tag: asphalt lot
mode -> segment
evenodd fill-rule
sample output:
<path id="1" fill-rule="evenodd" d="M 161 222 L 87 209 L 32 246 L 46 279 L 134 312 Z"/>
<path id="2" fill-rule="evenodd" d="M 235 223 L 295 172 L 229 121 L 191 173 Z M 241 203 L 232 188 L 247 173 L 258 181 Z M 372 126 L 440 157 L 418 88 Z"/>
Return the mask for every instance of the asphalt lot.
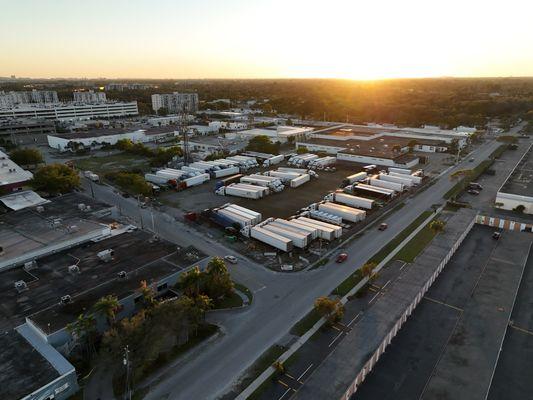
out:
<path id="1" fill-rule="evenodd" d="M 533 369 L 533 314 L 531 310 L 533 310 L 533 254 L 530 254 L 520 286 L 511 317 L 513 323 L 507 331 L 502 350 L 490 390 L 488 400 L 525 399 L 530 398 L 533 391 L 533 381 L 530 376 Z"/>
<path id="2" fill-rule="evenodd" d="M 457 380 L 451 386 L 449 377 L 443 377 L 437 375 L 464 368 L 469 372 L 469 365 L 481 365 L 479 374 L 486 378 L 491 375 L 493 369 L 486 366 L 484 355 L 480 361 L 476 347 L 484 348 L 488 342 L 487 358 L 494 357 L 499 348 L 490 339 L 497 336 L 498 324 L 493 332 L 491 318 L 480 316 L 478 307 L 482 307 L 485 301 L 493 301 L 491 291 L 483 291 L 483 281 L 495 281 L 491 271 L 485 270 L 497 245 L 502 245 L 503 241 L 496 241 L 491 238 L 492 228 L 476 225 L 428 292 L 419 306 L 394 340 L 378 364 L 352 399 L 405 399 L 428 398 L 457 399 L 462 397 L 450 396 L 440 387 L 431 389 L 430 383 L 436 374 L 445 387 L 456 386 L 465 391 L 464 399 L 478 398 Z M 469 333 L 488 323 L 489 327 L 484 329 L 487 340 L 481 339 L 483 344 L 469 341 Z M 499 278 L 498 283 L 506 288 L 501 291 L 511 295 L 515 295 Z M 474 349 L 464 345 L 464 341 L 477 344 Z M 470 371 L 466 376 L 472 377 L 477 374 Z M 523 244 L 527 241 L 527 236 L 522 236 Z M 509 275 L 517 279 L 517 272 Z M 527 393 L 523 391 L 517 391 L 517 395 Z M 524 356 L 523 363 L 530 362 Z M 445 357 L 448 353 L 454 357 Z M 513 396 L 508 398 L 525 398 Z M 460 365 L 453 365 L 454 361 Z M 525 235 L 519 233 L 513 235 Z"/>

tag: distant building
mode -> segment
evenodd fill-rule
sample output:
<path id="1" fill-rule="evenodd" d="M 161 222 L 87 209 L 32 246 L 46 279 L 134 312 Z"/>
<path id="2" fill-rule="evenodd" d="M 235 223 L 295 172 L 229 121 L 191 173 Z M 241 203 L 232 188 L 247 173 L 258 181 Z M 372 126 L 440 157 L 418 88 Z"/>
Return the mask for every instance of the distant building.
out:
<path id="1" fill-rule="evenodd" d="M 46 135 L 55 133 L 56 131 L 55 123 L 53 121 L 42 119 L 38 119 L 26 118 L 28 119 L 4 120 L 0 120 L 0 138 L 5 141 L 9 141 L 14 144 L 18 144 L 41 143 L 46 141 Z"/>
<path id="2" fill-rule="evenodd" d="M 95 92 L 91 90 L 89 91 L 77 91 L 73 93 L 73 99 L 75 103 L 92 104 L 97 104 L 104 103 L 107 101 L 105 92 Z"/>
<path id="3" fill-rule="evenodd" d="M 79 120 L 95 118 L 101 118 L 122 117 L 132 115 L 138 115 L 138 106 L 136 101 L 130 102 L 111 102 L 99 104 L 78 104 L 72 103 L 50 104 L 31 104 L 15 106 L 7 109 L 0 109 L 0 119 L 27 118 L 40 118 L 56 120 Z"/>
<path id="4" fill-rule="evenodd" d="M 105 90 L 110 91 L 114 90 L 118 91 L 131 90 L 145 90 L 149 89 L 153 87 L 153 85 L 136 83 L 110 83 L 105 86 Z"/>
<path id="5" fill-rule="evenodd" d="M 9 159 L 8 155 L 0 151 L 0 190 L 10 192 L 21 190 L 24 184 L 33 178 L 33 174 L 30 172 L 25 170 Z"/>
<path id="6" fill-rule="evenodd" d="M 56 91 L 43 91 L 33 90 L 31 91 L 13 91 L 6 93 L 0 90 L 0 108 L 10 108 L 17 105 L 22 104 L 51 104 L 60 103 Z"/>
<path id="7" fill-rule="evenodd" d="M 151 96 L 152 100 L 152 106 L 153 110 L 157 112 L 160 108 L 166 108 L 169 113 L 173 113 L 188 112 L 194 113 L 198 111 L 198 93 L 181 93 L 175 92 L 170 94 L 154 94 Z"/>
<path id="8" fill-rule="evenodd" d="M 161 117 L 157 117 L 149 118 L 147 121 L 148 124 L 155 127 L 160 126 L 164 126 L 174 124 L 179 124 L 184 118 L 186 121 L 190 121 L 194 120 L 194 116 L 192 115 L 186 115 L 185 118 L 181 115 L 167 115 L 169 116 Z"/>

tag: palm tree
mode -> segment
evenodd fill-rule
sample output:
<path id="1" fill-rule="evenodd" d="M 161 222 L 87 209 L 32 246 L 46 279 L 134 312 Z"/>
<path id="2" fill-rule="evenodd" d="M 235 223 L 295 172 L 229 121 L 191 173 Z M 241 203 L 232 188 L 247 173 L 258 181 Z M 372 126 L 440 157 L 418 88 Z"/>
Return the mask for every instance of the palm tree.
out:
<path id="1" fill-rule="evenodd" d="M 430 225 L 429 223 L 429 228 L 436 234 L 440 232 L 444 231 L 445 224 L 444 221 L 436 219 L 436 220 L 431 221 Z"/>
<path id="2" fill-rule="evenodd" d="M 96 320 L 92 314 L 83 315 L 85 314 L 80 314 L 74 322 L 67 325 L 67 331 L 77 340 L 83 343 L 89 358 L 92 358 L 92 356 L 96 351 L 94 343 L 95 342 L 96 324 Z"/>
<path id="3" fill-rule="evenodd" d="M 142 295 L 144 304 L 145 304 L 146 308 L 151 309 L 152 309 L 156 306 L 158 302 L 155 298 L 155 293 L 153 289 L 147 284 L 146 280 L 142 280 L 141 282 L 140 291 Z"/>
<path id="4" fill-rule="evenodd" d="M 108 295 L 99 299 L 94 306 L 94 311 L 98 314 L 103 315 L 106 319 L 109 327 L 112 327 L 114 324 L 117 312 L 120 310 L 120 304 L 117 297 L 113 295 Z"/>

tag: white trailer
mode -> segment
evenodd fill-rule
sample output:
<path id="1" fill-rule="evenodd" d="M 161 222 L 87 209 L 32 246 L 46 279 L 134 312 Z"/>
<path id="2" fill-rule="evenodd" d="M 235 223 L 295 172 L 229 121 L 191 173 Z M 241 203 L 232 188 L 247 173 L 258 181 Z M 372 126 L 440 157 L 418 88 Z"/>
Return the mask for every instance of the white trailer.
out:
<path id="1" fill-rule="evenodd" d="M 326 231 L 327 232 L 332 232 L 333 236 L 332 240 L 336 238 L 340 238 L 342 235 L 342 227 L 324 222 L 305 217 L 298 217 L 296 220 L 297 222 L 308 225 L 313 227 L 317 227 Z"/>
<path id="2" fill-rule="evenodd" d="M 405 179 L 409 179 L 416 185 L 422 184 L 421 183 L 423 178 L 421 176 L 411 175 L 400 174 L 393 172 L 389 172 L 389 176 L 395 176 L 400 177 Z"/>
<path id="3" fill-rule="evenodd" d="M 229 186 L 243 188 L 251 190 L 257 191 L 265 195 L 271 194 L 270 193 L 270 189 L 267 187 L 250 184 L 244 183 L 234 183 L 230 185 L 227 186 Z"/>
<path id="4" fill-rule="evenodd" d="M 371 186 L 374 186 L 388 189 L 393 190 L 397 192 L 402 192 L 405 188 L 403 184 L 399 183 L 390 182 L 382 180 L 375 178 L 370 178 L 369 182 Z"/>
<path id="5" fill-rule="evenodd" d="M 239 167 L 237 167 L 233 166 L 235 167 L 230 167 L 224 168 L 214 171 L 213 172 L 214 177 L 217 178 L 223 177 L 231 175 L 238 174 L 240 171 Z"/>
<path id="6" fill-rule="evenodd" d="M 397 168 L 393 167 L 389 167 L 388 170 L 389 172 L 393 172 L 406 175 L 411 175 L 411 172 L 413 172 L 409 169 Z"/>
<path id="7" fill-rule="evenodd" d="M 316 239 L 318 236 L 318 229 L 303 225 L 298 223 L 294 221 L 281 219 L 277 218 L 279 219 L 275 219 L 272 223 L 275 223 L 288 228 L 295 229 L 303 233 L 307 233 L 311 235 L 311 239 Z"/>
<path id="8" fill-rule="evenodd" d="M 167 180 L 173 179 L 174 180 L 180 180 L 180 178 L 185 177 L 187 174 L 187 172 L 183 171 L 178 172 L 180 173 L 174 172 L 168 172 L 165 170 L 161 170 L 156 172 L 156 175 L 159 176 L 167 178 Z"/>
<path id="9" fill-rule="evenodd" d="M 262 219 L 262 217 L 261 213 L 240 206 L 235 204 L 229 203 L 222 206 L 222 208 L 225 208 L 231 210 L 236 210 L 244 213 L 248 215 L 252 220 L 255 224 L 260 223 Z"/>
<path id="10" fill-rule="evenodd" d="M 369 199 L 344 193 L 340 192 L 336 192 L 326 196 L 325 200 L 330 200 L 339 203 L 347 205 L 353 207 L 359 207 L 367 209 L 372 209 L 374 204 L 374 200 Z"/>
<path id="11" fill-rule="evenodd" d="M 275 181 L 279 181 L 279 178 L 272 176 L 257 174 L 250 174 L 249 177 L 251 178 L 255 178 L 265 180 L 272 182 Z"/>
<path id="12" fill-rule="evenodd" d="M 188 166 L 184 166 L 180 169 L 183 171 L 190 173 L 194 175 L 197 175 L 205 173 L 205 170 Z"/>
<path id="13" fill-rule="evenodd" d="M 353 185 L 353 189 L 357 189 L 365 191 L 370 192 L 377 195 L 394 196 L 396 192 L 394 190 L 378 187 L 360 183 Z"/>
<path id="14" fill-rule="evenodd" d="M 304 174 L 300 176 L 291 180 L 290 183 L 291 188 L 295 188 L 309 181 L 310 179 L 310 175 L 308 174 Z"/>
<path id="15" fill-rule="evenodd" d="M 285 237 L 272 232 L 266 230 L 258 226 L 253 226 L 250 231 L 250 236 L 255 239 L 285 252 L 290 252 L 293 248 L 293 244 L 291 240 Z"/>
<path id="16" fill-rule="evenodd" d="M 186 187 L 189 187 L 198 185 L 202 184 L 210 179 L 210 178 L 209 174 L 202 174 L 189 178 L 183 180 L 183 181 L 186 185 Z"/>
<path id="17" fill-rule="evenodd" d="M 317 232 L 317 237 L 328 241 L 332 241 L 336 238 L 334 229 L 321 226 L 317 225 L 312 222 L 303 221 L 299 219 L 294 219 L 289 221 L 303 227 L 307 227 L 310 229 L 315 229 Z M 309 219 L 313 222 L 314 220 Z M 302 218 L 304 217 L 299 217 Z"/>
<path id="18" fill-rule="evenodd" d="M 366 216 L 366 212 L 362 210 L 355 208 L 329 202 L 324 203 L 320 203 L 318 207 L 319 211 L 323 211 L 335 215 L 340 216 L 344 220 L 355 223 L 364 220 Z"/>
<path id="19" fill-rule="evenodd" d="M 269 158 L 263 162 L 263 166 L 266 167 L 267 167 L 278 164 L 284 160 L 284 155 L 282 154 L 274 156 L 270 158 Z"/>
<path id="20" fill-rule="evenodd" d="M 352 184 L 356 182 L 360 182 L 363 181 L 368 178 L 368 174 L 365 172 L 358 172 L 347 177 L 343 180 L 343 184 L 346 185 Z"/>
<path id="21" fill-rule="evenodd" d="M 275 220 L 272 221 L 267 224 L 270 226 L 280 227 L 278 228 L 284 229 L 290 232 L 293 232 L 301 235 L 307 237 L 307 243 L 309 244 L 316 236 L 314 233 L 308 230 L 302 229 L 298 227 L 292 226 L 290 224 L 286 224 L 278 222 Z"/>
<path id="22" fill-rule="evenodd" d="M 278 167 L 278 169 L 276 170 L 283 172 L 293 172 L 301 174 L 307 173 L 309 171 L 306 169 L 298 168 L 282 167 Z"/>
<path id="23" fill-rule="evenodd" d="M 263 192 L 254 189 L 243 187 L 239 187 L 236 185 L 231 185 L 219 188 L 216 192 L 218 194 L 230 195 L 232 196 L 253 199 L 258 199 L 264 196 Z"/>
<path id="24" fill-rule="evenodd" d="M 252 225 L 252 220 L 247 217 L 236 213 L 230 210 L 224 209 L 217 209 L 212 211 L 214 211 L 214 212 L 224 216 L 243 227 Z"/>
<path id="25" fill-rule="evenodd" d="M 229 207 L 222 207 L 219 209 L 224 210 L 225 210 L 237 215 L 249 221 L 250 222 L 246 225 L 255 225 L 262 221 L 257 221 L 257 218 L 247 212 L 242 211 L 238 209 L 232 208 L 228 206 Z"/>
<path id="26" fill-rule="evenodd" d="M 380 180 L 397 183 L 402 184 L 406 187 L 412 187 L 414 184 L 412 180 L 407 178 L 409 176 L 411 175 L 404 175 L 406 178 L 400 177 L 398 176 L 394 176 L 386 174 L 380 174 L 379 177 Z"/>
<path id="27" fill-rule="evenodd" d="M 282 180 L 283 181 L 289 181 L 298 177 L 302 175 L 302 173 L 291 172 L 277 171 L 269 171 L 268 174 L 272 177 L 276 177 Z"/>
<path id="28" fill-rule="evenodd" d="M 261 227 L 266 230 L 284 237 L 291 240 L 294 246 L 299 248 L 303 248 L 307 247 L 308 243 L 308 236 L 304 235 L 282 228 L 273 225 L 269 223 L 261 226 Z"/>
<path id="29" fill-rule="evenodd" d="M 247 176 L 240 178 L 240 182 L 245 183 L 252 184 L 260 186 L 269 187 L 272 185 L 271 181 L 256 178 L 252 178 L 248 176 Z"/>
<path id="30" fill-rule="evenodd" d="M 145 176 L 144 175 L 146 181 L 151 183 L 160 185 L 163 184 L 167 184 L 169 179 L 159 175 L 146 173 Z"/>

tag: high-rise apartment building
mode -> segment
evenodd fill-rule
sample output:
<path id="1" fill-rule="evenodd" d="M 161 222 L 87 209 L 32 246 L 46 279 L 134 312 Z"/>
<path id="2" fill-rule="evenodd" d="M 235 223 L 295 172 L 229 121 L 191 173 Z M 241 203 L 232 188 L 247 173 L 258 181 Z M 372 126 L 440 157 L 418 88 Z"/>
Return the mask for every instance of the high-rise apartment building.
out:
<path id="1" fill-rule="evenodd" d="M 12 91 L 7 93 L 0 90 L 0 108 L 9 108 L 19 104 L 30 104 L 34 103 L 41 104 L 52 104 L 59 103 L 58 95 L 56 91 L 45 91 L 34 90 L 30 91 Z"/>
<path id="2" fill-rule="evenodd" d="M 89 91 L 79 91 L 73 92 L 73 98 L 74 102 L 78 103 L 89 104 L 97 104 L 104 103 L 107 101 L 105 92 L 95 92 L 91 90 Z"/>
<path id="3" fill-rule="evenodd" d="M 166 108 L 169 113 L 189 112 L 193 113 L 198 111 L 198 93 L 181 93 L 176 92 L 169 94 L 152 94 L 152 107 L 155 112 L 162 108 Z"/>

